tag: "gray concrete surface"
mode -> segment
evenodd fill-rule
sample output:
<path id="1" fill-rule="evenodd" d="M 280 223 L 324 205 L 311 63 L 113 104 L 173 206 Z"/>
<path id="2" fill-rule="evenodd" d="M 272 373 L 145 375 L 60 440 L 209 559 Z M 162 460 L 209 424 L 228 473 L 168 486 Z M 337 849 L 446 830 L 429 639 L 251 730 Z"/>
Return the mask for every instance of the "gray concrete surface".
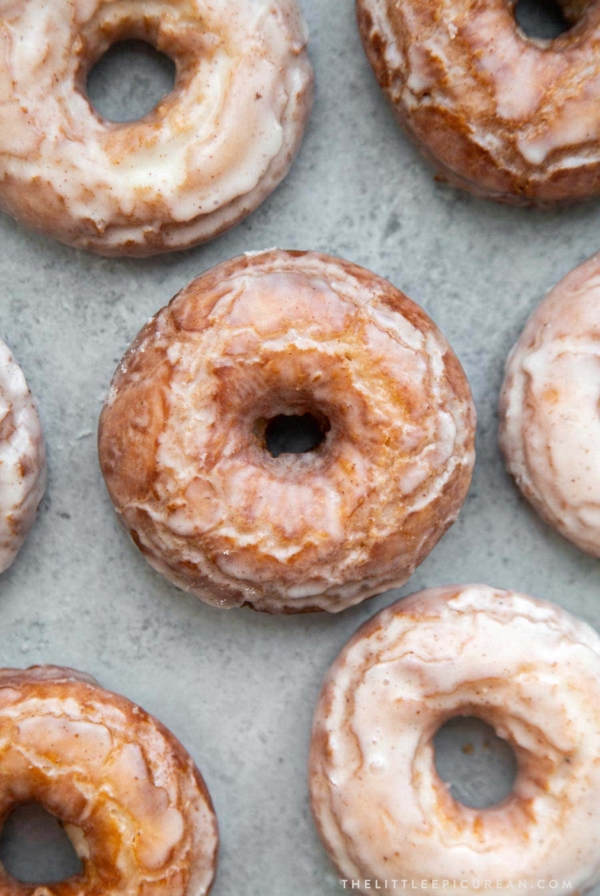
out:
<path id="1" fill-rule="evenodd" d="M 194 251 L 146 261 L 102 260 L 32 234 L 8 218 L 0 216 L 0 333 L 13 349 L 38 400 L 48 442 L 50 478 L 39 521 L 15 565 L 0 581 L 0 664 L 7 666 L 54 663 L 86 669 L 107 687 L 125 694 L 159 717 L 190 750 L 206 778 L 218 812 L 222 836 L 220 871 L 213 896 L 324 896 L 338 892 L 335 874 L 320 846 L 309 815 L 305 772 L 312 712 L 323 675 L 334 657 L 360 623 L 401 595 L 392 592 L 337 617 L 269 618 L 245 611 L 220 612 L 182 594 L 153 573 L 117 526 L 98 468 L 95 441 L 98 413 L 117 361 L 142 324 L 192 277 L 232 255 L 269 246 L 318 249 L 346 257 L 387 277 L 425 307 L 449 337 L 470 378 L 479 412 L 478 459 L 473 486 L 461 518 L 401 593 L 439 584 L 480 580 L 554 600 L 600 629 L 600 565 L 555 535 L 528 509 L 507 477 L 496 444 L 496 405 L 505 357 L 534 306 L 560 277 L 599 248 L 600 204 L 594 203 L 546 213 L 506 208 L 478 201 L 434 182 L 432 173 L 398 128 L 374 80 L 359 43 L 351 0 L 300 0 L 312 31 L 311 49 L 318 85 L 315 109 L 301 154 L 288 179 L 260 210 L 228 235 Z M 439 740 L 439 765 L 463 798 L 488 802 L 511 781 L 511 762 L 476 729 L 457 725 Z M 120 54 L 94 78 L 93 95 L 125 118 L 121 93 L 134 110 L 166 78 L 164 66 L 151 78 L 146 58 Z M 20 875 L 54 874 L 35 845 L 36 820 L 13 825 L 2 847 L 3 857 L 21 848 Z M 488 748 L 498 760 L 491 763 L 481 754 Z"/>

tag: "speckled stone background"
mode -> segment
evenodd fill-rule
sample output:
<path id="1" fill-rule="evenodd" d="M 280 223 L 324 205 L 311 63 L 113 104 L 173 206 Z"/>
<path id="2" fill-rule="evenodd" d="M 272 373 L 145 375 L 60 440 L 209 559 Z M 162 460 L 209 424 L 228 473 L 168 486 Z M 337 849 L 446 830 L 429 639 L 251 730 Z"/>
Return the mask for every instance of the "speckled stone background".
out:
<path id="1" fill-rule="evenodd" d="M 38 237 L 5 217 L 0 218 L 0 330 L 25 371 L 43 418 L 49 454 L 49 487 L 33 534 L 12 569 L 0 579 L 0 661 L 8 667 L 51 662 L 88 670 L 109 688 L 123 693 L 159 717 L 190 750 L 206 778 L 218 813 L 222 836 L 220 869 L 213 896 L 322 896 L 338 892 L 337 880 L 313 829 L 307 801 L 306 768 L 311 717 L 323 675 L 341 647 L 363 621 L 401 595 L 429 586 L 479 580 L 554 600 L 600 629 L 600 565 L 555 535 L 525 505 L 506 474 L 498 451 L 496 406 L 505 357 L 532 309 L 557 279 L 600 248 L 600 204 L 594 203 L 549 213 L 506 208 L 478 201 L 435 182 L 428 167 L 398 128 L 376 84 L 360 46 L 351 0 L 300 0 L 312 33 L 310 50 L 317 77 L 316 105 L 303 147 L 290 176 L 262 208 L 232 232 L 202 248 L 153 260 L 104 260 Z M 388 593 L 338 617 L 269 618 L 244 610 L 221 612 L 179 592 L 152 571 L 118 527 L 99 472 L 95 436 L 102 401 L 119 358 L 142 324 L 193 276 L 233 255 L 274 245 L 317 249 L 346 257 L 387 277 L 425 307 L 450 339 L 471 381 L 479 413 L 478 458 L 472 489 L 460 519 L 401 593 Z M 477 728 L 459 723 L 440 737 L 439 766 L 459 795 L 480 805 L 502 794 L 512 771 L 509 757 Z M 143 53 L 118 53 L 97 72 L 90 88 L 94 100 L 112 115 L 139 113 L 152 90 L 168 84 L 168 67 L 154 69 Z M 47 828 L 28 813 L 5 834 L 0 853 L 23 880 L 67 873 L 70 861 Z"/>

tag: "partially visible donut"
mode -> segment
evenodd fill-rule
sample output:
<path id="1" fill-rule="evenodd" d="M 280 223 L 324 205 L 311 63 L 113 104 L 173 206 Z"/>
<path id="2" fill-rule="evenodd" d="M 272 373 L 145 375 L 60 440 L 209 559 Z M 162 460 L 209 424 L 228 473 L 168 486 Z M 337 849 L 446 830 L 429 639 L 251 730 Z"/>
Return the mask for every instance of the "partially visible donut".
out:
<path id="1" fill-rule="evenodd" d="M 591 628 L 558 607 L 520 594 L 477 585 L 437 588 L 418 593 L 384 610 L 363 626 L 343 650 L 326 677 L 314 719 L 309 770 L 312 810 L 321 838 L 348 889 L 388 892 L 459 892 L 469 896 L 485 891 L 549 891 L 583 893 L 600 882 L 600 638 Z M 512 793 L 503 801 L 486 809 L 469 808 L 455 801 L 435 770 L 434 735 L 449 719 L 461 715 L 481 718 L 514 748 L 519 768 Z"/>
<path id="2" fill-rule="evenodd" d="M 61 882 L 40 887 L 19 883 L 0 866 L 0 888 L 3 896 L 179 896 L 206 896 L 211 889 L 216 869 L 218 842 L 217 822 L 207 788 L 190 755 L 163 725 L 127 699 L 102 689 L 92 678 L 69 669 L 44 666 L 26 670 L 0 669 L 0 819 L 4 820 L 17 804 L 34 800 L 60 819 L 84 867 L 81 874 Z"/>
<path id="3" fill-rule="evenodd" d="M 545 520 L 564 536 L 589 554 L 600 558 L 600 254 L 567 275 L 550 293 L 533 314 L 508 359 L 500 406 L 500 442 L 508 468 L 524 495 Z"/>
<path id="4" fill-rule="evenodd" d="M 40 421 L 34 402 L 22 372 L 5 343 L 0 339 L 0 574 L 11 565 L 34 523 L 38 507 L 45 491 L 46 477 L 45 449 Z"/>
<path id="5" fill-rule="evenodd" d="M 196 245 L 228 229 L 254 210 L 287 174 L 300 143 L 311 106 L 313 77 L 306 51 L 307 31 L 294 0 L 55 0 L 12 0 L 0 3 L 0 208 L 31 227 L 71 245 L 106 255 L 148 255 Z M 85 93 L 88 71 L 110 45 L 128 37 L 150 42 L 177 62 L 176 88 L 140 121 L 117 124 L 105 120 L 93 109 Z"/>
<path id="6" fill-rule="evenodd" d="M 116 371 L 100 421 L 99 450 L 102 471 L 118 515 L 150 563 L 170 581 L 210 603 L 225 607 L 248 605 L 274 614 L 324 609 L 335 612 L 404 583 L 454 521 L 466 497 L 473 469 L 475 413 L 466 376 L 448 343 L 425 312 L 391 284 L 361 267 L 321 254 L 271 250 L 228 261 L 193 281 L 144 327 Z M 309 453 L 272 456 L 266 445 L 267 424 L 278 417 L 308 415 L 319 423 L 323 444 Z"/>
<path id="7" fill-rule="evenodd" d="M 530 39 L 519 29 L 514 14 L 515 0 L 356 0 L 360 30 L 367 56 L 401 123 L 445 181 L 485 198 L 516 204 L 546 204 L 583 199 L 600 194 L 600 4 L 587 0 L 559 0 L 567 17 L 575 23 L 571 30 L 553 40 Z"/>

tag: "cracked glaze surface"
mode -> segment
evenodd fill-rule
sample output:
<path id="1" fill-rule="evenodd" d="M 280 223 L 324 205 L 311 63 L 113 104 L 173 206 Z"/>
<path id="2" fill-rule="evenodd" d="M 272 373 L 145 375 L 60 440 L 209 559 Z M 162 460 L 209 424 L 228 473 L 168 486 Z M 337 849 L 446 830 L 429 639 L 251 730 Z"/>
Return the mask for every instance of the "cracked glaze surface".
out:
<path id="1" fill-rule="evenodd" d="M 379 81 L 401 122 L 443 178 L 482 197 L 520 204 L 544 204 L 585 198 L 600 193 L 600 114 L 597 99 L 600 88 L 600 3 L 562 1 L 565 15 L 577 24 L 554 41 L 529 39 L 518 28 L 510 0 L 357 0 L 359 24 L 365 49 Z"/>
<path id="2" fill-rule="evenodd" d="M 473 466 L 475 413 L 468 384 L 456 356 L 428 316 L 391 284 L 364 269 L 325 255 L 274 250 L 233 259 L 192 282 L 142 330 L 115 375 L 100 422 L 99 443 L 101 467 L 118 514 L 151 564 L 177 585 L 220 607 L 248 605 L 272 613 L 322 609 L 336 611 L 405 582 L 458 515 L 469 486 Z M 271 456 L 264 444 L 265 421 L 279 415 L 301 415 L 310 412 L 330 426 L 325 440 L 317 450 L 301 455 Z"/>
<path id="3" fill-rule="evenodd" d="M 504 890 L 510 881 L 528 881 L 528 889 L 535 889 L 538 879 L 572 882 L 568 892 L 581 892 L 595 885 L 600 875 L 600 639 L 593 630 L 557 606 L 514 593 L 477 585 L 432 589 L 409 597 L 378 614 L 357 632 L 328 672 L 316 713 L 311 744 L 310 779 L 312 810 L 322 839 L 342 878 L 368 882 L 362 889 L 373 889 L 374 881 L 413 880 L 421 891 L 437 889 L 431 880 L 467 881 L 461 892 L 477 892 L 487 880 Z M 466 808 L 455 801 L 435 771 L 433 737 L 447 719 L 460 715 L 481 717 L 512 745 L 520 766 L 513 792 L 501 803 L 484 810 Z"/>
<path id="4" fill-rule="evenodd" d="M 312 72 L 306 53 L 307 32 L 294 0 L 77 0 L 0 0 L 0 207 L 33 228 L 72 245 L 107 255 L 145 255 L 191 246 L 218 235 L 256 208 L 285 176 L 299 145 L 312 103 Z M 95 112 L 84 93 L 88 69 L 113 43 L 131 37 L 147 40 L 176 61 L 177 78 L 174 90 L 140 121 L 121 124 L 108 122 Z"/>
<path id="5" fill-rule="evenodd" d="M 171 733 L 143 710 L 122 697 L 105 691 L 92 678 L 72 670 L 46 666 L 26 670 L 0 669 L 0 817 L 4 818 L 17 803 L 37 801 L 62 821 L 84 868 L 81 874 L 60 883 L 42 886 L 26 885 L 13 880 L 0 866 L 0 886 L 3 896 L 185 896 L 201 896 L 209 892 L 215 872 L 218 841 L 217 824 L 208 791 L 191 758 Z"/>
<path id="6" fill-rule="evenodd" d="M 584 551 L 600 558 L 600 465 L 597 458 L 600 445 L 600 254 L 567 275 L 536 309 L 508 360 L 505 380 L 500 403 L 500 443 L 509 469 L 523 493 L 546 521 Z"/>
<path id="7" fill-rule="evenodd" d="M 11 565 L 34 523 L 38 507 L 44 493 L 46 482 L 46 466 L 44 440 L 38 413 L 22 372 L 5 343 L 0 339 L 0 574 Z"/>

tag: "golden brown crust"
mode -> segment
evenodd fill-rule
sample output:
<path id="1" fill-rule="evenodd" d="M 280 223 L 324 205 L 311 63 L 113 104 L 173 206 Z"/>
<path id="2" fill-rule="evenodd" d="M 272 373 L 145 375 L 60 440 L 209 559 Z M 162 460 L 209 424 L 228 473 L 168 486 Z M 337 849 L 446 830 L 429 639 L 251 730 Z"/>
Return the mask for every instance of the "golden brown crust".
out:
<path id="1" fill-rule="evenodd" d="M 600 194 L 600 114 L 596 100 L 600 73 L 600 7 L 586 2 L 565 4 L 565 14 L 577 23 L 571 30 L 553 41 L 529 40 L 516 25 L 512 4 L 502 0 L 456 0 L 451 4 L 438 0 L 357 0 L 357 14 L 362 41 L 371 65 L 398 118 L 443 180 L 479 196 L 518 205 L 545 205 L 588 198 Z"/>
<path id="2" fill-rule="evenodd" d="M 26 670 L 0 669 L 0 818 L 4 820 L 16 804 L 35 800 L 61 820 L 83 864 L 83 873 L 64 881 L 39 888 L 20 883 L 1 870 L 0 885 L 5 896 L 129 896 L 203 896 L 210 891 L 216 870 L 218 839 L 217 822 L 206 785 L 186 750 L 164 726 L 125 698 L 105 691 L 90 677 L 69 669 L 45 666 Z"/>
<path id="3" fill-rule="evenodd" d="M 248 606 L 275 613 L 324 609 L 336 611 L 405 581 L 455 519 L 466 496 L 473 466 L 474 414 L 468 383 L 450 347 L 426 313 L 386 281 L 350 263 L 314 253 L 273 251 L 230 260 L 192 282 L 141 331 L 115 375 L 100 422 L 98 454 L 109 492 L 120 517 L 151 564 L 175 584 L 218 606 Z M 271 458 L 260 435 L 266 421 L 280 414 L 301 415 L 306 412 L 329 421 L 324 445 L 309 454 Z"/>

